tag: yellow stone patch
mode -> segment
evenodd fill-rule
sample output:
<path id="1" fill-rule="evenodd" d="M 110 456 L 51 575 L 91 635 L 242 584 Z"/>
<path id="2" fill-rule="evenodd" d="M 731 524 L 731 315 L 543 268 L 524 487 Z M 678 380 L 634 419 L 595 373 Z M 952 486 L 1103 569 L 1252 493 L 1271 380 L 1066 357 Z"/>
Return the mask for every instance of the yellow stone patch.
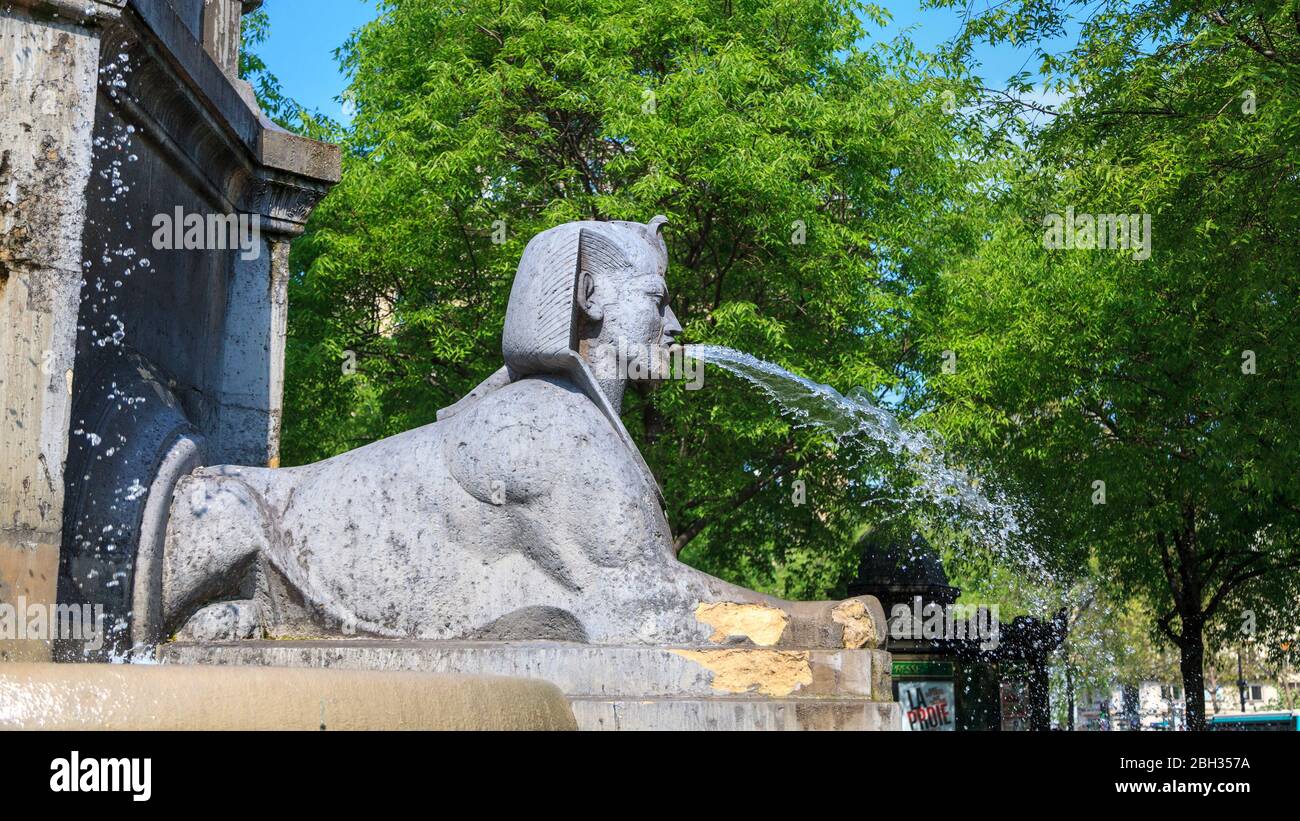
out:
<path id="1" fill-rule="evenodd" d="M 864 604 L 858 601 L 849 600 L 841 603 L 832 610 L 832 618 L 834 622 L 843 625 L 843 643 L 845 648 L 858 649 L 869 643 L 874 643 L 877 638 L 874 623 Z"/>
<path id="2" fill-rule="evenodd" d="M 713 628 L 715 632 L 708 639 L 713 642 L 719 643 L 733 636 L 748 638 L 759 646 L 772 646 L 778 642 L 789 621 L 788 615 L 780 609 L 760 604 L 744 604 L 728 602 L 700 603 L 695 610 L 696 620 Z"/>
<path id="3" fill-rule="evenodd" d="M 757 692 L 769 696 L 786 696 L 803 686 L 811 684 L 813 680 L 809 653 L 805 651 L 748 650 L 744 649 L 696 650 L 672 649 L 673 653 L 699 664 L 714 673 L 711 683 L 713 689 L 729 693 Z"/>

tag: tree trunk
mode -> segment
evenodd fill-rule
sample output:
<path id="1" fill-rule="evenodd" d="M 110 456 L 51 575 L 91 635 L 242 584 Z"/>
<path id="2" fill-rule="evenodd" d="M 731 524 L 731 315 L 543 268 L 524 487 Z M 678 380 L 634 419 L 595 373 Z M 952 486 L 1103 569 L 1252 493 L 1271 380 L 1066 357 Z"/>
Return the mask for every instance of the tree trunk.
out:
<path id="1" fill-rule="evenodd" d="M 1030 695 L 1030 720 L 1031 730 L 1038 732 L 1045 732 L 1051 730 L 1050 709 L 1050 683 L 1046 667 L 1046 660 L 1042 659 L 1041 663 L 1035 662 L 1028 665 L 1029 685 L 1027 689 Z"/>
<path id="2" fill-rule="evenodd" d="M 1067 704 L 1066 720 L 1067 722 L 1067 731 L 1075 731 L 1075 712 L 1076 708 L 1075 697 L 1075 692 L 1072 666 L 1067 662 L 1065 669 Z"/>
<path id="3" fill-rule="evenodd" d="M 1294 695 L 1291 688 L 1290 679 L 1290 665 L 1283 659 L 1278 676 L 1280 688 L 1282 694 L 1285 700 L 1284 702 L 1287 710 L 1294 710 Z"/>
<path id="4" fill-rule="evenodd" d="M 1192 617 L 1184 616 L 1181 621 L 1180 664 L 1186 708 L 1187 729 L 1193 731 L 1201 731 L 1206 729 L 1204 678 L 1204 652 L 1203 619 L 1200 613 Z"/>

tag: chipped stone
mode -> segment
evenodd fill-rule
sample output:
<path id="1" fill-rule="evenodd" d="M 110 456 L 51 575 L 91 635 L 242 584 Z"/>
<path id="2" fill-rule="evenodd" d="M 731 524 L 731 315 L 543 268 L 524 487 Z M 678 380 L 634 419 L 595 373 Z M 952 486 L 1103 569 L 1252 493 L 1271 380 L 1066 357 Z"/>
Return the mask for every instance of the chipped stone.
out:
<path id="1" fill-rule="evenodd" d="M 712 685 L 715 690 L 730 693 L 745 693 L 756 692 L 763 695 L 777 697 L 788 695 L 813 682 L 810 655 L 807 651 L 750 650 L 744 649 L 694 650 L 674 649 L 673 653 L 698 663 L 713 673 Z"/>
<path id="2" fill-rule="evenodd" d="M 832 618 L 834 622 L 843 626 L 843 644 L 845 648 L 854 649 L 875 644 L 877 638 L 874 622 L 865 605 L 861 601 L 847 600 L 837 605 L 832 611 Z"/>
<path id="3" fill-rule="evenodd" d="M 747 638 L 759 646 L 772 646 L 778 643 L 789 621 L 789 615 L 777 608 L 759 604 L 749 604 L 730 602 L 700 603 L 695 610 L 697 620 L 711 627 L 716 631 L 709 637 L 710 642 L 719 643 L 733 637 Z"/>

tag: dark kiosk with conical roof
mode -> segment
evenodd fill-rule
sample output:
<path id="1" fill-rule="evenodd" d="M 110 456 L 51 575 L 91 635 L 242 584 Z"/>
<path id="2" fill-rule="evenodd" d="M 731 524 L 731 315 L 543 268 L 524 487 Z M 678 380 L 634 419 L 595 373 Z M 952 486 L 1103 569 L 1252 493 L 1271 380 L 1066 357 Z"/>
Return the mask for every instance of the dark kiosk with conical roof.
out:
<path id="1" fill-rule="evenodd" d="M 909 529 L 878 527 L 866 531 L 857 542 L 861 558 L 857 578 L 848 585 L 849 595 L 875 595 L 884 607 L 889 626 L 888 648 L 893 655 L 893 694 L 903 705 L 905 730 L 1046 730 L 1050 728 L 1047 660 L 1064 639 L 1064 613 L 1047 620 L 1031 616 L 1018 616 L 1009 624 L 1001 624 L 996 607 L 957 605 L 962 590 L 950 584 L 942 560 L 935 548 L 920 534 Z"/>

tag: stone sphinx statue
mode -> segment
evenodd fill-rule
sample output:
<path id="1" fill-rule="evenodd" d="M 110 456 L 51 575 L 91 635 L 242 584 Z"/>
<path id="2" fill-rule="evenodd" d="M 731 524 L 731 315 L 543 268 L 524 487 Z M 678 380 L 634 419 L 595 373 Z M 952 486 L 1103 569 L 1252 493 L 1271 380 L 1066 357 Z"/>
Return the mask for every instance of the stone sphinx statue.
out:
<path id="1" fill-rule="evenodd" d="M 782 601 L 725 583 L 676 561 L 659 487 L 618 416 L 633 373 L 656 372 L 648 367 L 610 367 L 610 350 L 652 357 L 672 346 L 681 329 L 666 299 L 664 217 L 648 222 L 575 222 L 537 234 L 526 246 L 510 295 L 503 337 L 504 367 L 429 424 L 318 463 L 295 468 L 202 467 L 177 480 L 165 529 L 152 555 L 139 558 L 149 603 L 137 599 L 134 636 L 156 639 L 177 633 L 194 638 L 373 636 L 430 639 L 562 640 L 606 644 L 700 645 L 708 641 L 771 646 L 850 648 L 879 644 L 884 618 L 875 599 L 798 603 Z"/>

